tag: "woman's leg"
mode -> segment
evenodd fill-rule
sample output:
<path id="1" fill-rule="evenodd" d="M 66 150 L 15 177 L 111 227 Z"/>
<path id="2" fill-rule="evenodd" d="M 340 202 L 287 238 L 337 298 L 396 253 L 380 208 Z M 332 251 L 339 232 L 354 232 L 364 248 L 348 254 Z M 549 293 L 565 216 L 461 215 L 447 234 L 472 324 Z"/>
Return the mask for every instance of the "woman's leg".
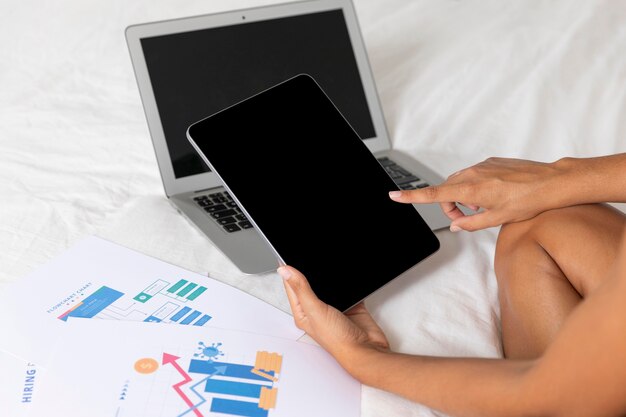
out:
<path id="1" fill-rule="evenodd" d="M 504 354 L 507 358 L 526 359 L 540 356 L 552 340 L 571 311 L 602 282 L 616 255 L 626 222 L 626 215 L 608 205 L 595 204 L 577 206 L 547 211 L 530 220 L 503 225 L 498 236 L 495 257 L 495 272 L 498 280 Z"/>

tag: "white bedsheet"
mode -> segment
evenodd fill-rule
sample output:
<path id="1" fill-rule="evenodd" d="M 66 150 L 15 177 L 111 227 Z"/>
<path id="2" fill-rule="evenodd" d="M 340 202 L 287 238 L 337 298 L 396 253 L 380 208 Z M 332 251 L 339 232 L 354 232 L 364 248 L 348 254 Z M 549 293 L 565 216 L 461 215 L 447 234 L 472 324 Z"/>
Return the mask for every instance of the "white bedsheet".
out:
<path id="1" fill-rule="evenodd" d="M 0 284 L 17 280 L 82 237 L 93 233 L 188 269 L 209 274 L 289 311 L 278 275 L 250 276 L 242 274 L 168 204 L 165 198 L 125 42 L 124 29 L 128 24 L 262 5 L 267 0 L 166 1 L 1 0 L 0 5 L 0 261 Z M 626 151 L 626 1 L 376 0 L 354 0 L 394 146 L 417 155 L 444 176 L 492 155 L 549 161 L 564 156 L 593 156 Z M 367 305 L 387 333 L 395 351 L 439 355 L 494 357 L 501 356 L 495 276 L 492 267 L 497 228 L 478 232 L 454 234 L 446 230 L 437 232 L 443 248 L 411 273 L 367 299 Z M 385 392 L 363 387 L 362 416 L 431 416 L 440 414 Z"/>

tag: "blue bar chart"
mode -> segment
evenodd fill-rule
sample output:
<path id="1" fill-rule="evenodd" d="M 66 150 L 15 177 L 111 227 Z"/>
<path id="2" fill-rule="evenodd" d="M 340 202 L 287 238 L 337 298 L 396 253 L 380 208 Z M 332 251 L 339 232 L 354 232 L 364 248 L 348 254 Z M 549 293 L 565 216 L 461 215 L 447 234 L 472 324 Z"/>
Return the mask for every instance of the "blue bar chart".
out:
<path id="1" fill-rule="evenodd" d="M 191 311 L 191 308 L 187 307 L 185 307 L 183 308 L 170 318 L 171 321 L 177 322 L 183 317 Z"/>
<path id="2" fill-rule="evenodd" d="M 221 398 L 213 398 L 210 410 L 211 412 L 248 417 L 264 417 L 268 416 L 268 410 L 265 410 L 259 407 L 257 403 Z"/>
<path id="3" fill-rule="evenodd" d="M 204 392 L 210 400 L 210 411 L 214 413 L 245 417 L 267 417 L 270 409 L 275 407 L 277 394 L 277 389 L 273 386 L 282 363 L 282 355 L 262 351 L 258 351 L 254 366 L 242 364 L 214 361 L 211 356 L 210 360 L 191 359 L 188 372 L 192 374 L 202 374 L 208 376 L 200 382 L 204 384 Z M 210 345 L 210 348 L 219 347 L 219 345 Z M 207 345 L 200 343 L 201 347 L 207 347 Z M 208 400 L 203 397 L 203 402 Z"/>
<path id="4" fill-rule="evenodd" d="M 188 315 L 181 321 L 180 322 L 181 325 L 186 325 L 190 324 L 202 314 L 200 311 L 194 310 L 193 312 Z"/>
<path id="5" fill-rule="evenodd" d="M 249 397 L 258 399 L 260 396 L 262 385 L 258 384 L 237 382 L 219 379 L 210 379 L 206 381 L 205 392 L 234 395 L 236 396 Z"/>
<path id="6" fill-rule="evenodd" d="M 202 326 L 206 324 L 211 318 L 212 317 L 206 314 L 204 315 L 194 323 L 192 324 L 195 326 Z"/>
<path id="7" fill-rule="evenodd" d="M 190 373 L 194 373 L 210 375 L 215 372 L 216 367 L 225 367 L 224 376 L 261 381 L 267 381 L 267 378 L 253 373 L 254 366 L 250 365 L 235 364 L 223 362 L 212 361 L 192 359 L 190 363 L 189 370 Z M 274 372 L 270 371 L 269 374 L 274 376 Z"/>

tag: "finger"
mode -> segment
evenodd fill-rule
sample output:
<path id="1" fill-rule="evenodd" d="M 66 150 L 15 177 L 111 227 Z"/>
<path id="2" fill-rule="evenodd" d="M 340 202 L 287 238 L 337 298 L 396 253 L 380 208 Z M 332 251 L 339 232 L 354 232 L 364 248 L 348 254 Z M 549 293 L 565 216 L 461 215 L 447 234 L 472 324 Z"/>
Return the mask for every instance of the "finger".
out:
<path id="1" fill-rule="evenodd" d="M 457 206 L 454 202 L 441 202 L 440 206 L 443 212 L 449 219 L 454 220 L 465 215 Z"/>
<path id="2" fill-rule="evenodd" d="M 456 203 L 467 208 L 473 211 L 477 211 L 479 210 L 479 206 L 473 204 L 469 204 L 461 202 L 458 202 Z"/>
<path id="3" fill-rule="evenodd" d="M 283 278 L 286 285 L 290 288 L 293 293 L 293 298 L 297 302 L 300 309 L 305 316 L 309 316 L 319 311 L 326 305 L 323 302 L 317 298 L 304 275 L 295 268 L 286 265 L 278 268 L 277 271 Z"/>
<path id="4" fill-rule="evenodd" d="M 487 210 L 483 212 L 465 216 L 456 219 L 451 223 L 450 228 L 453 231 L 458 231 L 459 229 L 469 231 L 475 231 L 500 225 L 501 223 L 492 212 Z"/>
<path id="5" fill-rule="evenodd" d="M 419 189 L 409 190 L 398 190 L 389 192 L 389 196 L 392 200 L 403 203 L 416 203 L 420 204 L 440 202 L 448 202 L 461 201 L 466 199 L 461 184 L 450 184 L 444 183 L 440 185 L 432 186 Z"/>

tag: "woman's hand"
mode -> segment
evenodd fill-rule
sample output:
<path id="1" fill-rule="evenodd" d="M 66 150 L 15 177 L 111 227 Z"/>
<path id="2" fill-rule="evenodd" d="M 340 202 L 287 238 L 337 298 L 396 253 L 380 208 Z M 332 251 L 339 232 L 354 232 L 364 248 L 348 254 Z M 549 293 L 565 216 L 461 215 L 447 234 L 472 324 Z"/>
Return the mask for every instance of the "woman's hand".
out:
<path id="1" fill-rule="evenodd" d="M 357 355 L 359 351 L 368 350 L 389 351 L 389 344 L 386 337 L 369 313 L 363 303 L 359 303 L 344 314 L 338 310 L 326 304 L 317 298 L 303 274 L 291 266 L 281 266 L 277 271 L 283 278 L 285 287 L 289 302 L 297 327 L 303 330 L 328 352 L 350 373 L 358 372 L 358 364 Z"/>
<path id="2" fill-rule="evenodd" d="M 464 230 L 473 231 L 503 224 L 525 220 L 533 217 L 544 211 L 564 206 L 564 201 L 575 185 L 572 176 L 576 170 L 572 168 L 572 159 L 570 158 L 551 163 L 544 163 L 520 159 L 498 158 L 490 158 L 482 162 L 453 174 L 442 184 L 414 190 L 390 192 L 390 198 L 401 203 L 440 203 L 443 212 L 452 220 L 450 230 L 455 231 Z M 466 216 L 456 204 L 460 204 L 478 213 Z"/>

